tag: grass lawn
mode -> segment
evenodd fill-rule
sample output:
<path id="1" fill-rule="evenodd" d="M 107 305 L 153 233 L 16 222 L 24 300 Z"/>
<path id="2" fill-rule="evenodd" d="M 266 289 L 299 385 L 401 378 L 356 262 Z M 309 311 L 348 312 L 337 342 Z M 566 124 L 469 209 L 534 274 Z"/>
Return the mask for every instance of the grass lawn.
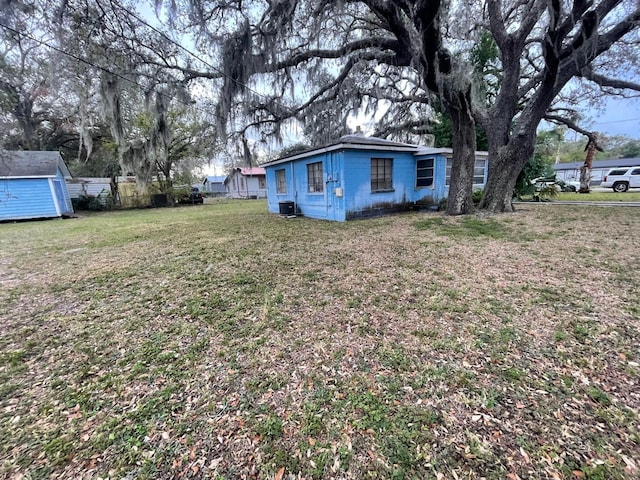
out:
<path id="1" fill-rule="evenodd" d="M 559 193 L 557 198 L 558 200 L 581 201 L 595 201 L 618 202 L 640 202 L 640 191 L 636 190 L 632 190 L 622 193 L 618 193 L 614 192 L 610 189 L 603 191 L 593 191 L 588 194 L 578 194 L 574 192 L 567 192 Z"/>
<path id="2" fill-rule="evenodd" d="M 524 205 L 514 215 L 454 218 L 421 212 L 339 224 L 301 218 L 285 220 L 268 213 L 262 200 L 188 207 L 95 214 L 79 219 L 0 224 L 0 477 L 22 479 L 66 478 L 359 479 L 632 479 L 640 476 L 640 249 L 640 214 L 635 208 L 536 207 Z"/>

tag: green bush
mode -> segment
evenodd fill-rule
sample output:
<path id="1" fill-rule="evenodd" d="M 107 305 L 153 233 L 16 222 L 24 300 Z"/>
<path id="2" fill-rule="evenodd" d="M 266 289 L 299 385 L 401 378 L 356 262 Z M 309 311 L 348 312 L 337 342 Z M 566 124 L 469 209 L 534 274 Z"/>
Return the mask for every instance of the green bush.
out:
<path id="1" fill-rule="evenodd" d="M 102 195 L 96 196 L 90 195 L 81 195 L 77 198 L 73 198 L 71 199 L 74 210 L 95 211 L 102 211 L 110 209 L 113 207 L 113 199 L 111 195 Z"/>
<path id="2" fill-rule="evenodd" d="M 167 192 L 170 198 L 176 203 L 188 202 L 191 191 L 191 186 L 176 186 L 178 187 L 173 187 Z"/>
<path id="3" fill-rule="evenodd" d="M 475 206 L 478 206 L 482 199 L 483 195 L 483 190 L 481 189 L 477 189 L 472 192 L 472 201 Z"/>

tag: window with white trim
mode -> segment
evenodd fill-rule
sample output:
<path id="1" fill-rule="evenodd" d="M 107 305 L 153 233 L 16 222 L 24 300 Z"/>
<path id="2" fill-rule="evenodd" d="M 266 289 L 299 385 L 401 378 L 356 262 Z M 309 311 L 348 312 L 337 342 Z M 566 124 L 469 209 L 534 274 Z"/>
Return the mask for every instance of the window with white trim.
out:
<path id="1" fill-rule="evenodd" d="M 475 161 L 474 168 L 473 185 L 483 185 L 485 182 L 487 163 L 487 159 L 478 159 L 478 157 Z M 446 166 L 445 179 L 445 185 L 448 186 L 450 185 L 451 175 L 452 162 L 452 158 L 447 158 Z"/>
<path id="2" fill-rule="evenodd" d="M 286 194 L 286 176 L 285 169 L 278 169 L 280 170 L 276 170 L 276 193 L 279 194 Z"/>
<path id="3" fill-rule="evenodd" d="M 434 158 L 428 158 L 426 159 L 418 160 L 416 163 L 416 188 L 429 187 L 433 185 L 434 177 Z"/>
<path id="4" fill-rule="evenodd" d="M 308 193 L 321 193 L 324 191 L 323 174 L 322 162 L 316 162 L 314 163 L 307 164 Z"/>
<path id="5" fill-rule="evenodd" d="M 393 159 L 385 158 L 371 158 L 371 191 L 374 192 L 387 191 L 392 190 L 393 181 L 392 176 Z"/>
<path id="6" fill-rule="evenodd" d="M 475 159 L 474 171 L 473 184 L 476 185 L 483 185 L 485 182 L 486 166 L 487 164 L 485 159 Z"/>

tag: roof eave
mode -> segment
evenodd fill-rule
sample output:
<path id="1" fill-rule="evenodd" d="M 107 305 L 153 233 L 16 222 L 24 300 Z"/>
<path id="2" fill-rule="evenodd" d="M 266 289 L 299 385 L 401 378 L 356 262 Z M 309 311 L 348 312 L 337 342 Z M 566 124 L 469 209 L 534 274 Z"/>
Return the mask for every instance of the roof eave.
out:
<path id="1" fill-rule="evenodd" d="M 0 179 L 4 180 L 13 179 L 29 179 L 50 178 L 54 178 L 58 175 L 12 175 L 14 176 L 8 175 L 10 176 L 0 176 Z"/>
<path id="2" fill-rule="evenodd" d="M 394 145 L 358 144 L 352 143 L 341 143 L 336 144 L 304 152 L 272 161 L 261 165 L 263 167 L 269 167 L 284 163 L 338 150 L 351 150 L 355 149 L 362 150 L 402 151 L 403 152 L 414 152 L 419 148 L 416 146 L 408 145 L 404 146 Z"/>

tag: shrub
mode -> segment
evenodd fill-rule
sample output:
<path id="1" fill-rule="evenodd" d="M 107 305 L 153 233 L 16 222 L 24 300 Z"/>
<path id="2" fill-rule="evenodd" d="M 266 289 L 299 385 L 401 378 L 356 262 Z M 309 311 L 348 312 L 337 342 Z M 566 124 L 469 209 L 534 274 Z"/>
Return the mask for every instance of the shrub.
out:
<path id="1" fill-rule="evenodd" d="M 481 189 L 477 189 L 472 192 L 472 201 L 475 206 L 479 205 L 479 204 L 482 199 L 483 195 L 483 190 Z"/>
<path id="2" fill-rule="evenodd" d="M 101 211 L 113 208 L 113 197 L 109 194 L 103 195 L 96 196 L 90 195 L 81 195 L 77 198 L 73 198 L 71 199 L 74 210 L 95 211 Z"/>

